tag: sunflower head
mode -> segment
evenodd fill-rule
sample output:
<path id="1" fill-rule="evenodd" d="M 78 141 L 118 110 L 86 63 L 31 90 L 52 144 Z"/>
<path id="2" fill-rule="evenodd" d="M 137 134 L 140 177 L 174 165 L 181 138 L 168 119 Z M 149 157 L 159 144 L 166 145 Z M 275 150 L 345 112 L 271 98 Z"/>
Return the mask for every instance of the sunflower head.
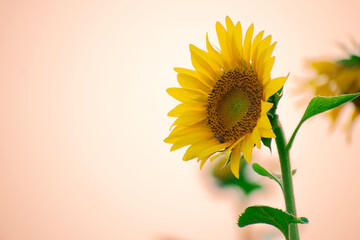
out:
<path id="1" fill-rule="evenodd" d="M 271 36 L 264 37 L 263 31 L 254 36 L 254 25 L 249 26 L 243 38 L 243 30 L 240 22 L 233 24 L 230 18 L 226 16 L 226 28 L 217 21 L 216 29 L 220 50 L 211 45 L 206 35 L 206 52 L 190 44 L 191 59 L 194 70 L 175 68 L 180 88 L 170 88 L 166 91 L 173 97 L 181 102 L 168 115 L 175 118 L 174 127 L 165 142 L 173 144 L 171 150 L 175 150 L 189 145 L 182 160 L 198 159 L 201 168 L 208 159 L 213 160 L 223 154 L 230 164 L 231 172 L 239 178 L 240 157 L 244 156 L 247 161 L 251 163 L 252 151 L 255 144 L 260 149 L 262 138 L 275 138 L 267 113 L 274 105 L 267 100 L 282 88 L 287 78 L 283 77 L 272 79 L 270 75 L 275 59 L 272 55 L 276 43 L 271 43 Z"/>
<path id="2" fill-rule="evenodd" d="M 307 86 L 313 90 L 314 95 L 329 96 L 334 96 L 342 94 L 348 94 L 360 92 L 360 54 L 351 54 L 348 57 L 340 60 L 323 60 L 310 62 L 309 66 L 316 72 L 315 76 L 307 81 Z M 331 117 L 333 124 L 336 122 L 342 109 L 346 105 L 353 104 L 353 112 L 345 128 L 349 134 L 355 119 L 360 115 L 360 99 L 359 97 L 350 102 L 329 111 L 329 116 Z"/>

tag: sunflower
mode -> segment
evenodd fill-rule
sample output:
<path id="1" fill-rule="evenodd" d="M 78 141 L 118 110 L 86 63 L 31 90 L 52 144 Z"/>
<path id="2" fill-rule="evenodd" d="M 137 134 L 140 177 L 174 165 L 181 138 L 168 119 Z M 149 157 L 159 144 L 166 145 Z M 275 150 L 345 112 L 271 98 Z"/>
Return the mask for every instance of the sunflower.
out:
<path id="1" fill-rule="evenodd" d="M 348 58 L 339 60 L 326 60 L 309 62 L 310 68 L 316 71 L 316 76 L 307 81 L 308 85 L 312 90 L 313 88 L 314 95 L 329 96 L 334 96 L 342 94 L 348 94 L 360 92 L 360 56 L 353 54 L 351 54 Z M 345 127 L 349 133 L 355 120 L 360 114 L 360 98 L 358 97 L 351 102 L 329 111 L 329 115 L 334 125 L 336 122 L 342 109 L 347 105 L 352 104 L 353 106 L 353 112 Z"/>
<path id="2" fill-rule="evenodd" d="M 171 117 L 176 117 L 171 134 L 163 141 L 172 144 L 171 151 L 190 145 L 183 156 L 183 160 L 197 159 L 201 168 L 208 159 L 213 160 L 223 154 L 228 160 L 233 173 L 238 179 L 241 155 L 250 163 L 252 158 L 252 151 L 255 144 L 260 150 L 261 144 L 261 138 L 275 138 L 272 127 L 267 115 L 273 104 L 266 100 L 282 88 L 287 78 L 283 77 L 272 79 L 270 75 L 275 58 L 271 56 L 276 43 L 271 43 L 271 36 L 264 37 L 263 30 L 253 38 L 254 28 L 253 24 L 248 28 L 243 39 L 240 21 L 234 25 L 230 18 L 226 16 L 226 28 L 217 21 L 216 30 L 221 51 L 216 49 L 210 43 L 206 34 L 206 52 L 190 44 L 191 59 L 194 70 L 176 68 L 178 82 L 182 88 L 168 88 L 167 93 L 181 103 L 167 114 Z"/>

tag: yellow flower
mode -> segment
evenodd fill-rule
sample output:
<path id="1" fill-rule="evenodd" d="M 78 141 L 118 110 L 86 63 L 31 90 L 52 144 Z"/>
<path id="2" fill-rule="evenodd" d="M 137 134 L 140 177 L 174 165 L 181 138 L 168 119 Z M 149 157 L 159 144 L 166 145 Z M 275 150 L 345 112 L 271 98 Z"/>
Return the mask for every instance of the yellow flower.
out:
<path id="1" fill-rule="evenodd" d="M 235 176 L 239 178 L 239 170 L 241 154 L 250 163 L 254 144 L 260 149 L 261 145 L 261 138 L 275 138 L 267 113 L 274 104 L 267 102 L 268 98 L 281 89 L 288 77 L 283 77 L 272 79 L 270 75 L 275 58 L 271 56 L 276 43 L 271 44 L 271 36 L 263 37 L 264 31 L 260 32 L 253 39 L 254 26 L 252 25 L 248 28 L 243 39 L 242 34 L 242 28 L 239 21 L 235 26 L 230 18 L 226 16 L 226 30 L 218 21 L 215 25 L 221 51 L 217 50 L 211 45 L 206 35 L 206 52 L 192 45 L 190 47 L 192 64 L 195 70 L 176 68 L 177 78 L 181 88 L 168 88 L 167 93 L 182 103 L 169 112 L 168 116 L 177 118 L 173 124 L 174 128 L 165 142 L 173 144 L 171 151 L 190 145 L 182 158 L 186 161 L 197 158 L 201 168 L 208 159 L 213 160 L 222 154 L 230 161 L 231 170 Z"/>
<path id="2" fill-rule="evenodd" d="M 332 61 L 328 60 L 311 62 L 310 65 L 316 72 L 316 76 L 308 81 L 310 88 L 314 90 L 314 95 L 329 96 L 334 96 L 342 94 L 348 94 L 360 92 L 360 57 L 355 55 L 351 55 L 348 59 L 344 59 L 339 61 Z M 359 97 L 351 102 L 354 106 L 352 115 L 347 125 L 347 130 L 350 131 L 355 119 L 360 113 L 360 99 Z M 342 104 L 340 107 L 330 110 L 329 113 L 333 123 L 334 124 L 338 118 L 339 114 L 344 107 Z"/>

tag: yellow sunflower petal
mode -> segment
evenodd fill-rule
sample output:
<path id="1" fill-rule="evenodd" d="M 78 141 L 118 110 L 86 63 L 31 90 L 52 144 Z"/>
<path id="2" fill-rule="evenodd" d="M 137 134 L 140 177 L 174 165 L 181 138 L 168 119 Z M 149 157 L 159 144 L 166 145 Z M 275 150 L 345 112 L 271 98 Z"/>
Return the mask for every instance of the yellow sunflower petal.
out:
<path id="1" fill-rule="evenodd" d="M 236 62 L 237 59 L 236 54 L 237 51 L 235 46 L 232 41 L 233 41 L 233 36 L 234 28 L 235 28 L 233 23 L 229 17 L 226 17 L 226 22 L 227 32 L 229 44 L 229 56 L 230 60 L 232 63 Z"/>
<path id="2" fill-rule="evenodd" d="M 202 159 L 201 160 L 200 165 L 200 169 L 201 171 L 203 167 L 206 162 L 210 156 L 208 156 L 206 157 Z"/>
<path id="3" fill-rule="evenodd" d="M 262 112 L 260 113 L 264 114 L 263 113 L 265 114 L 272 108 L 273 104 L 273 103 L 263 101 L 262 99 L 261 101 L 261 106 Z"/>
<path id="4" fill-rule="evenodd" d="M 271 58 L 271 54 L 273 49 L 272 46 L 274 46 L 274 44 L 264 50 L 260 55 L 257 61 L 258 61 L 257 71 L 260 79 L 262 79 L 264 75 L 265 77 L 266 75 L 266 74 L 264 70 L 265 66 L 270 63 L 269 62 L 269 60 L 271 65 L 271 61 L 274 61 L 274 57 Z M 268 74 L 270 73 L 269 71 Z M 271 59 L 273 60 L 270 60 Z M 273 63 L 272 64 L 273 66 Z"/>
<path id="5" fill-rule="evenodd" d="M 167 115 L 170 117 L 176 117 L 180 116 L 183 109 L 183 104 L 180 104 L 178 105 L 170 111 Z"/>
<path id="6" fill-rule="evenodd" d="M 183 131 L 185 127 L 181 126 L 175 126 L 175 127 L 171 132 L 168 137 L 164 139 L 164 142 L 169 143 L 174 143 L 179 137 L 180 135 L 181 137 L 181 132 Z"/>
<path id="7" fill-rule="evenodd" d="M 264 50 L 270 46 L 271 40 L 271 35 L 270 35 L 266 37 L 258 44 L 259 45 L 255 48 L 252 59 L 253 67 L 257 72 L 258 66 L 258 62 L 260 62 L 260 67 L 262 63 L 260 57 Z"/>
<path id="8" fill-rule="evenodd" d="M 239 178 L 240 163 L 241 155 L 240 146 L 237 146 L 232 150 L 230 162 L 230 167 L 232 172 L 236 178 Z"/>
<path id="9" fill-rule="evenodd" d="M 268 115 L 261 115 L 258 121 L 258 125 L 259 127 L 264 128 L 271 129 L 272 127 L 270 122 L 267 116 Z"/>
<path id="10" fill-rule="evenodd" d="M 234 29 L 234 25 L 231 19 L 229 19 L 231 18 L 227 16 L 225 19 L 226 23 L 226 25 L 229 36 L 231 36 Z"/>
<path id="11" fill-rule="evenodd" d="M 223 153 L 218 153 L 220 154 L 215 154 L 217 155 L 215 159 L 213 159 L 213 157 L 210 158 L 210 161 L 217 160 L 216 167 L 217 170 L 220 170 L 226 167 L 227 166 L 228 158 L 227 159 Z"/>
<path id="12" fill-rule="evenodd" d="M 205 149 L 200 153 L 199 158 L 203 158 L 204 157 L 212 154 L 216 152 L 224 149 L 230 145 L 231 144 L 230 142 L 222 143 L 220 144 L 216 138 L 213 142 L 214 144 L 214 145 Z M 217 144 L 214 143 L 216 142 Z"/>
<path id="13" fill-rule="evenodd" d="M 252 61 L 253 62 L 254 55 L 255 49 L 257 49 L 263 37 L 264 31 L 262 31 L 258 33 L 254 38 L 253 42 L 251 46 L 250 53 L 250 58 Z"/>
<path id="14" fill-rule="evenodd" d="M 206 44 L 207 50 L 209 54 L 209 55 L 218 66 L 220 68 L 225 69 L 226 67 L 226 66 L 222 58 L 221 59 L 221 54 L 213 48 L 209 40 L 208 35 L 207 33 L 206 36 Z"/>
<path id="15" fill-rule="evenodd" d="M 241 63 L 242 65 L 243 57 L 243 53 L 242 36 L 242 28 L 240 22 L 238 22 L 235 26 L 233 33 L 233 42 L 239 59 L 237 63 L 239 64 Z"/>
<path id="16" fill-rule="evenodd" d="M 276 136 L 271 129 L 263 128 L 259 128 L 260 133 L 262 137 L 267 138 L 276 138 Z"/>
<path id="17" fill-rule="evenodd" d="M 194 110 L 196 111 L 187 111 L 185 112 L 175 120 L 174 125 L 191 126 L 202 121 L 206 121 L 205 120 L 207 116 L 205 111 L 198 111 Z"/>
<path id="18" fill-rule="evenodd" d="M 212 162 L 218 158 L 221 157 L 219 156 L 223 154 L 223 152 L 219 152 L 215 154 L 210 157 L 210 161 Z"/>
<path id="19" fill-rule="evenodd" d="M 173 129 L 169 135 L 164 141 L 164 142 L 169 143 L 173 143 L 178 139 L 185 135 L 191 134 L 195 132 L 202 133 L 206 133 L 210 130 L 206 128 L 201 124 L 197 124 L 188 127 L 182 126 L 177 126 Z"/>
<path id="20" fill-rule="evenodd" d="M 180 88 L 169 88 L 166 90 L 168 94 L 177 100 L 181 102 L 205 102 L 207 101 L 207 97 L 204 94 L 197 91 Z"/>
<path id="21" fill-rule="evenodd" d="M 187 74 L 179 73 L 177 76 L 178 83 L 179 83 L 181 87 L 188 89 L 199 91 L 204 93 L 207 94 L 210 92 L 210 88 L 200 81 L 199 79 Z"/>
<path id="22" fill-rule="evenodd" d="M 179 138 L 174 142 L 172 147 L 171 147 L 170 151 L 173 151 L 181 148 L 191 144 L 195 143 L 204 139 L 211 139 L 212 135 L 211 131 L 207 133 L 203 132 L 196 132 L 189 134 L 185 135 L 180 138 Z"/>
<path id="23" fill-rule="evenodd" d="M 265 85 L 269 82 L 270 78 L 270 73 L 273 67 L 275 61 L 275 57 L 271 57 L 273 58 L 267 59 L 269 60 L 265 62 L 263 66 L 259 71 L 259 77 L 261 80 L 259 81 L 262 81 L 263 85 Z"/>
<path id="24" fill-rule="evenodd" d="M 201 152 L 205 150 L 203 149 L 208 149 L 213 147 L 219 145 L 218 141 L 216 141 L 213 139 L 209 139 L 201 141 L 200 141 L 191 145 L 186 151 L 183 157 L 183 160 L 186 161 L 196 158 L 198 158 Z"/>
<path id="25" fill-rule="evenodd" d="M 232 143 L 230 147 L 227 148 L 225 154 L 226 158 L 229 158 L 231 152 L 233 148 L 241 144 L 241 143 L 246 136 L 247 135 L 243 136 L 234 143 Z"/>
<path id="26" fill-rule="evenodd" d="M 174 68 L 175 72 L 180 73 L 186 74 L 198 79 L 203 83 L 209 87 L 212 87 L 214 85 L 214 81 L 211 79 L 206 75 L 200 72 L 196 72 L 198 71 L 182 68 Z"/>
<path id="27" fill-rule="evenodd" d="M 178 105 L 168 113 L 168 116 L 171 117 L 179 117 L 182 113 L 182 112 L 190 110 L 205 111 L 206 111 L 206 108 L 204 104 L 198 104 L 194 103 L 190 104 L 186 103 L 182 103 Z"/>
<path id="28" fill-rule="evenodd" d="M 222 25 L 218 22 L 216 24 L 216 30 L 219 42 L 222 55 L 226 63 L 229 63 L 230 61 L 230 57 L 231 57 L 229 53 L 230 51 L 229 47 L 230 47 L 228 35 L 226 31 Z"/>
<path id="29" fill-rule="evenodd" d="M 254 26 L 255 25 L 251 24 L 247 31 L 245 35 L 244 41 L 243 52 L 244 59 L 249 68 L 250 65 L 250 59 L 251 43 L 253 35 L 254 30 Z"/>
<path id="30" fill-rule="evenodd" d="M 209 58 L 204 55 L 202 51 L 193 45 L 190 45 L 191 59 L 193 66 L 198 72 L 201 72 L 207 75 L 215 82 L 215 80 L 217 79 L 218 73 L 217 75 L 217 70 L 213 68 L 212 64 L 210 63 Z M 218 69 L 219 71 L 221 70 L 219 69 Z"/>
<path id="31" fill-rule="evenodd" d="M 192 159 L 197 158 L 200 160 L 217 152 L 225 148 L 230 144 L 226 143 L 220 144 L 217 139 L 211 138 L 209 139 L 200 141 L 196 143 L 191 145 L 187 150 L 184 155 L 183 160 L 188 160 Z"/>
<path id="32" fill-rule="evenodd" d="M 254 147 L 254 142 L 252 138 L 251 134 L 248 134 L 248 136 L 244 138 L 244 140 L 242 144 L 242 151 L 244 155 L 245 160 L 249 163 L 251 163 L 253 147 Z"/>
<path id="33" fill-rule="evenodd" d="M 264 99 L 265 101 L 271 96 L 281 89 L 282 88 L 284 84 L 287 79 L 287 77 L 281 77 L 273 79 L 265 86 L 264 93 Z"/>
<path id="34" fill-rule="evenodd" d="M 253 130 L 252 135 L 253 140 L 258 149 L 262 148 L 261 147 L 261 137 L 259 129 L 256 126 Z"/>

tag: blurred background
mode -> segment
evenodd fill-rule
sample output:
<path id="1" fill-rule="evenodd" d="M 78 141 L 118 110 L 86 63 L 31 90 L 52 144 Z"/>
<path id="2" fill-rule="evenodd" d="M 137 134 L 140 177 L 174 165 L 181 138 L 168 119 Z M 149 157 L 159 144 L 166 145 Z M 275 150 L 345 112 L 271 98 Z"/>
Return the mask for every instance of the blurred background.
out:
<path id="1" fill-rule="evenodd" d="M 266 233 L 269 239 L 282 239 L 277 230 L 269 226 L 256 225 L 240 230 L 236 224 L 238 216 L 248 204 L 259 204 L 285 208 L 279 187 L 270 180 L 253 175 L 249 177 L 265 187 L 245 200 L 236 189 L 218 189 L 209 172 L 211 165 L 200 171 L 198 163 L 181 161 L 184 150 L 169 152 L 171 146 L 164 143 L 173 120 L 165 115 L 178 103 L 166 93 L 165 88 L 177 86 L 175 67 L 192 68 L 188 46 L 190 42 L 204 50 L 207 31 L 212 43 L 218 46 L 215 29 L 216 20 L 224 24 L 227 14 L 234 22 L 241 21 L 244 29 L 254 22 L 256 32 L 263 30 L 278 42 L 274 53 L 276 60 L 272 77 L 290 74 L 278 112 L 288 139 L 301 117 L 309 98 L 295 94 L 301 78 L 310 76 L 312 72 L 305 68 L 305 61 L 313 58 L 341 56 L 342 52 L 337 43 L 349 43 L 352 38 L 360 42 L 359 14 L 360 2 L 355 0 L 252 1 L 232 0 L 219 1 L 169 0 L 138 1 L 82 0 L 43 1 L 39 0 L 0 0 L 0 240 L 53 240 L 76 239 L 82 240 L 113 239 L 189 240 L 256 239 Z M 305 123 L 296 138 L 291 152 L 292 166 L 298 169 L 294 181 L 298 215 L 307 217 L 311 223 L 300 227 L 301 239 L 357 239 L 360 191 L 358 173 L 360 169 L 360 124 L 354 124 L 351 143 L 347 141 L 341 124 L 332 129 L 330 119 L 321 115 Z M 261 151 L 254 149 L 254 161 L 275 172 L 279 172 L 276 153 L 262 147 Z"/>

